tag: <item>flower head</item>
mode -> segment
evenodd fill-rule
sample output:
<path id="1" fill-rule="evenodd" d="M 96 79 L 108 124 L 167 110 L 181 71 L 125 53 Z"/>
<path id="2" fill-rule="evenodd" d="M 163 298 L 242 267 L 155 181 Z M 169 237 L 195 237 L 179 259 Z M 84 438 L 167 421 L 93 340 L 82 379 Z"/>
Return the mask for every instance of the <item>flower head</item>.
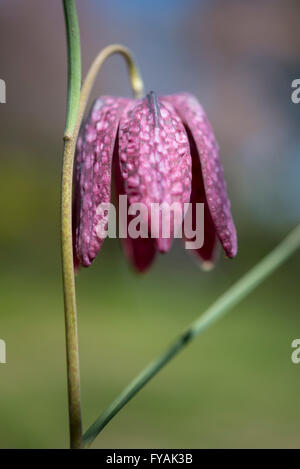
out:
<path id="1" fill-rule="evenodd" d="M 148 222 L 151 229 L 146 233 L 146 237 L 131 237 L 126 226 L 122 243 L 126 254 L 138 271 L 144 271 L 150 266 L 157 252 L 166 252 L 170 249 L 175 232 L 184 224 L 184 206 L 190 202 L 192 222 L 195 226 L 195 211 L 196 203 L 204 203 L 204 245 L 194 250 L 195 255 L 206 263 L 214 261 L 218 238 L 228 258 L 235 257 L 237 250 L 237 239 L 217 144 L 213 132 L 203 109 L 195 97 L 186 93 L 175 95 L 158 97 L 152 91 L 143 99 L 137 100 L 106 96 L 96 100 L 87 119 L 83 125 L 77 142 L 75 176 L 74 221 L 74 256 L 76 265 L 89 266 L 99 251 L 105 238 L 103 234 L 108 225 L 108 213 L 97 209 L 102 204 L 109 203 L 111 199 L 111 182 L 114 175 L 116 195 L 127 195 L 128 208 L 134 204 L 143 204 L 147 210 L 142 219 Z M 169 232 L 166 237 L 162 227 L 165 221 L 163 211 L 154 219 L 153 207 L 165 204 L 176 207 L 167 221 Z M 129 209 L 127 224 L 133 219 Z"/>

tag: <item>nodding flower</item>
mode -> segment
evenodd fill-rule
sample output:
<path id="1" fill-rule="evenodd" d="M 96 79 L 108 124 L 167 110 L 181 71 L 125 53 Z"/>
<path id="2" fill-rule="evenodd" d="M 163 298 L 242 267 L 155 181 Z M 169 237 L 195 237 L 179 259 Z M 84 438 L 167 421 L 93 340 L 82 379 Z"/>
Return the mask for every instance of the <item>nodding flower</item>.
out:
<path id="1" fill-rule="evenodd" d="M 143 203 L 150 211 L 153 204 L 176 203 L 183 208 L 185 204 L 190 203 L 194 223 L 196 203 L 204 203 L 204 241 L 202 247 L 192 250 L 196 257 L 207 267 L 215 262 L 218 239 L 227 257 L 232 258 L 237 254 L 237 238 L 217 143 L 210 124 L 202 107 L 195 97 L 187 93 L 164 96 L 158 96 L 152 92 L 142 99 L 130 99 L 119 97 L 103 96 L 96 100 L 81 129 L 77 144 L 74 176 L 75 186 L 74 194 L 73 231 L 74 259 L 75 267 L 90 265 L 100 250 L 105 238 L 96 227 L 107 227 L 109 214 L 97 211 L 99 204 L 111 203 L 112 174 L 116 195 L 126 195 L 128 204 Z M 181 216 L 171 220 L 169 237 L 163 237 L 159 226 L 157 226 L 157 237 L 150 236 L 133 238 L 128 236 L 121 239 L 125 253 L 137 270 L 143 272 L 150 266 L 157 252 L 166 252 L 170 249 L 174 235 L 179 225 L 184 225 L 184 209 Z"/>

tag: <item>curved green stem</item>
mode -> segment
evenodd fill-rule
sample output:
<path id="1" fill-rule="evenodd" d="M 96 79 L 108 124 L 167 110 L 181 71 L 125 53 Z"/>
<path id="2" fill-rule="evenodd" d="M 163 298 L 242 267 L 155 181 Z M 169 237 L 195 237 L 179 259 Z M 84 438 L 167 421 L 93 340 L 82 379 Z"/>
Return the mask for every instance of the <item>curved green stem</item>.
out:
<path id="1" fill-rule="evenodd" d="M 72 245 L 72 188 L 73 162 L 76 139 L 73 135 L 76 124 L 80 96 L 81 78 L 81 58 L 79 28 L 75 4 L 74 0 L 64 0 L 63 4 L 64 8 L 67 38 L 68 62 L 68 93 L 66 123 L 64 138 L 64 148 L 61 195 L 61 237 L 63 282 L 66 338 L 67 370 L 69 415 L 70 447 L 76 449 L 81 447 L 82 439 L 82 431 L 80 389 L 79 359 L 78 346 L 77 317 Z"/>
<path id="2" fill-rule="evenodd" d="M 113 44 L 104 48 L 96 57 L 90 67 L 81 89 L 77 119 L 74 131 L 74 138 L 77 139 L 78 134 L 82 120 L 89 98 L 93 86 L 100 70 L 106 60 L 113 55 L 118 54 L 123 56 L 127 64 L 131 87 L 135 98 L 142 98 L 144 91 L 144 87 L 142 79 L 134 58 L 133 55 L 129 49 L 119 44 Z"/>
<path id="3" fill-rule="evenodd" d="M 276 248 L 254 267 L 239 280 L 216 301 L 212 306 L 185 330 L 177 339 L 162 355 L 147 366 L 124 390 L 88 429 L 83 437 L 83 443 L 85 447 L 89 446 L 97 436 L 116 414 L 148 383 L 156 374 L 194 338 L 203 332 L 211 325 L 223 316 L 228 310 L 234 306 L 245 297 L 258 285 L 285 261 L 291 255 L 300 247 L 300 225 L 298 225 Z"/>

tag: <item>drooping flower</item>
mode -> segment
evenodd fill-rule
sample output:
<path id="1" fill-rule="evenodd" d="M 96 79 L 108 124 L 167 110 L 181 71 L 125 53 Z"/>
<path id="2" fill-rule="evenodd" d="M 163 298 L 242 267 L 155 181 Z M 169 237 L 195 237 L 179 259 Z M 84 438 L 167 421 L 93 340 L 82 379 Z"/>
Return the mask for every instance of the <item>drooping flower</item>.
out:
<path id="1" fill-rule="evenodd" d="M 152 231 L 147 233 L 147 237 L 130 237 L 126 227 L 122 242 L 125 253 L 139 272 L 144 271 L 150 266 L 157 252 L 166 252 L 170 249 L 174 234 L 180 225 L 184 224 L 184 205 L 190 202 L 192 210 L 192 221 L 194 225 L 196 203 L 204 203 L 204 243 L 202 247 L 194 250 L 195 255 L 205 263 L 214 261 L 218 238 L 228 258 L 234 257 L 237 252 L 237 239 L 217 144 L 209 122 L 203 109 L 195 97 L 187 93 L 158 97 L 152 91 L 143 99 L 137 100 L 106 96 L 96 99 L 89 115 L 83 125 L 77 143 L 75 169 L 74 221 L 73 228 L 75 265 L 89 266 L 101 248 L 104 238 L 103 232 L 107 227 L 109 213 L 97 210 L 100 205 L 111 201 L 112 175 L 116 195 L 126 195 L 129 208 L 132 204 L 140 203 L 147 207 L 147 220 Z M 173 215 L 169 222 L 170 236 L 165 236 L 161 229 L 163 222 L 161 212 L 153 224 L 153 205 L 164 203 L 182 208 L 178 216 Z M 127 224 L 133 218 L 129 214 Z"/>

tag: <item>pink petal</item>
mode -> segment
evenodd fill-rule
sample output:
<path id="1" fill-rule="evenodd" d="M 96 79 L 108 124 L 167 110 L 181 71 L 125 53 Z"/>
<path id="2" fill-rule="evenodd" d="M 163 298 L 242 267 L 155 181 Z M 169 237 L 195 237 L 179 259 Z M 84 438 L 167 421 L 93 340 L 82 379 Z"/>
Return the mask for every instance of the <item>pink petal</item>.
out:
<path id="1" fill-rule="evenodd" d="M 169 251 L 174 231 L 181 225 L 183 217 L 183 204 L 189 201 L 191 186 L 191 159 L 188 141 L 184 127 L 172 106 L 166 107 L 152 91 L 146 98 L 128 106 L 120 119 L 119 142 L 120 164 L 122 178 L 124 182 L 124 190 L 128 197 L 130 204 L 137 202 L 145 204 L 148 210 L 149 221 L 151 222 L 151 205 L 165 203 L 170 208 L 175 202 L 179 215 L 176 220 L 171 210 L 170 229 L 170 236 L 162 237 L 162 211 L 157 221 L 155 228 L 158 249 L 163 252 Z"/>
<path id="2" fill-rule="evenodd" d="M 237 252 L 237 240 L 236 231 L 231 212 L 230 203 L 227 193 L 222 164 L 219 157 L 217 144 L 210 124 L 202 107 L 194 96 L 186 93 L 161 98 L 172 103 L 182 120 L 190 130 L 197 147 L 201 165 L 206 196 L 211 216 L 213 222 L 218 236 L 227 256 L 231 258 L 235 256 Z"/>
<path id="3" fill-rule="evenodd" d="M 106 229 L 108 218 L 107 213 L 97 213 L 97 209 L 101 203 L 110 203 L 111 169 L 114 146 L 121 112 L 129 101 L 125 99 L 105 96 L 96 100 L 82 128 L 77 142 L 75 176 L 75 198 L 74 202 L 75 218 L 75 268 L 78 263 L 88 267 L 99 252 L 104 239 L 99 228 Z"/>
<path id="4" fill-rule="evenodd" d="M 154 260 L 156 253 L 156 247 L 155 240 L 151 238 L 142 238 L 132 239 L 128 234 L 127 227 L 125 227 L 127 234 L 127 238 L 121 238 L 121 243 L 125 254 L 133 266 L 138 272 L 142 273 L 149 269 L 150 266 Z M 115 147 L 114 158 L 114 175 L 116 190 L 116 207 L 119 208 L 119 195 L 125 195 L 124 182 L 121 177 L 119 161 L 118 142 Z"/>
<path id="5" fill-rule="evenodd" d="M 216 231 L 209 209 L 206 197 L 200 161 L 196 145 L 194 140 L 188 129 L 188 135 L 190 143 L 192 159 L 192 172 L 193 176 L 192 181 L 192 188 L 190 200 L 192 215 L 192 229 L 196 230 L 196 203 L 204 203 L 204 243 L 202 247 L 198 249 L 192 249 L 191 253 L 195 255 L 198 260 L 200 257 L 202 268 L 207 270 L 213 266 L 216 260 L 217 242 L 217 236 Z M 194 239 L 186 239 L 186 241 L 194 241 Z M 184 226 L 183 228 L 183 234 L 184 232 Z"/>

